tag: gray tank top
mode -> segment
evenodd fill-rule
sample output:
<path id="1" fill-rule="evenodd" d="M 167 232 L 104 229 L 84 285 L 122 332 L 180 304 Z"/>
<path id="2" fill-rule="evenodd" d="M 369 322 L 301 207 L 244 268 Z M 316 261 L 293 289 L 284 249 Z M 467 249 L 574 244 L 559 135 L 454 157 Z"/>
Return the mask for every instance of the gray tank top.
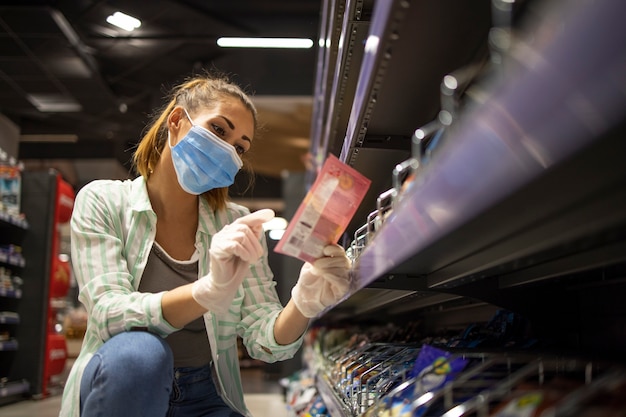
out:
<path id="1" fill-rule="evenodd" d="M 162 248 L 155 242 L 152 247 L 139 287 L 140 292 L 156 293 L 169 290 L 196 281 L 198 277 L 198 268 L 197 253 L 191 260 L 185 261 L 175 260 Z M 167 336 L 165 340 L 173 351 L 175 367 L 197 367 L 207 365 L 211 360 L 210 347 L 203 316 L 188 324 L 182 329 Z"/>

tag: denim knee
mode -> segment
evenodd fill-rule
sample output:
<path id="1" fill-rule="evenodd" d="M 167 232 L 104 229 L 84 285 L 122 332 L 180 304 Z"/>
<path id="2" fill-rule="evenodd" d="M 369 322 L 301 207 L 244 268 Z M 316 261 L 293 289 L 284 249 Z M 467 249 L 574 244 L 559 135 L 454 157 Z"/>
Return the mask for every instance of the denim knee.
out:
<path id="1" fill-rule="evenodd" d="M 137 378 L 147 378 L 155 381 L 163 378 L 172 379 L 173 359 L 173 354 L 169 346 L 163 338 L 148 332 L 142 331 L 134 331 L 121 334 L 114 338 L 121 338 L 116 341 L 114 359 L 118 368 L 124 372 L 125 376 L 130 380 Z"/>
<path id="2" fill-rule="evenodd" d="M 94 355 L 84 370 L 80 391 L 80 407 L 82 416 L 152 416 L 165 415 L 168 405 L 173 379 L 173 354 L 167 343 L 159 336 L 146 332 L 138 332 L 133 331 L 119 334 L 108 340 Z"/>

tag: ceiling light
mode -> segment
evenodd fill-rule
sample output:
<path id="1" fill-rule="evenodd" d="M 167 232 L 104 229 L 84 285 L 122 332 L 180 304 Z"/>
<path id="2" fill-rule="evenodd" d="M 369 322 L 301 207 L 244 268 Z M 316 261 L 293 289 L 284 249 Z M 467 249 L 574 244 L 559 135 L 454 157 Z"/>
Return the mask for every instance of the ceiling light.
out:
<path id="1" fill-rule="evenodd" d="M 217 40 L 218 46 L 223 47 L 259 48 L 294 48 L 307 49 L 313 47 L 313 42 L 311 39 L 301 38 L 251 38 L 229 37 L 222 37 Z"/>
<path id="2" fill-rule="evenodd" d="M 78 141 L 78 136 L 74 134 L 21 134 L 20 137 L 20 142 L 46 142 L 59 143 L 61 142 L 74 143 Z"/>
<path id="3" fill-rule="evenodd" d="M 28 94 L 27 97 L 31 104 L 37 108 L 40 112 L 78 112 L 82 110 L 82 106 L 73 99 L 60 94 Z"/>
<path id="4" fill-rule="evenodd" d="M 141 22 L 140 20 L 119 11 L 107 17 L 106 21 L 111 24 L 125 30 L 129 31 L 133 31 L 141 26 Z"/>

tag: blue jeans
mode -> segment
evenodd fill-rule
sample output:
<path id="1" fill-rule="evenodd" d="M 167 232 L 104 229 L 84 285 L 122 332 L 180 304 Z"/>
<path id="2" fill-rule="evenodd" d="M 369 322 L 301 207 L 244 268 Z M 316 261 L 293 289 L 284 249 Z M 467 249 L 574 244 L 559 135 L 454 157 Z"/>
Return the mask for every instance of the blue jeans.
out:
<path id="1" fill-rule="evenodd" d="M 174 368 L 172 353 L 166 342 L 160 337 L 147 332 L 138 331 L 121 333 L 108 340 L 94 355 L 85 368 L 81 382 L 80 393 L 81 417 L 240 417 L 241 415 L 228 407 L 217 393 L 212 379 L 210 366 L 198 368 Z"/>

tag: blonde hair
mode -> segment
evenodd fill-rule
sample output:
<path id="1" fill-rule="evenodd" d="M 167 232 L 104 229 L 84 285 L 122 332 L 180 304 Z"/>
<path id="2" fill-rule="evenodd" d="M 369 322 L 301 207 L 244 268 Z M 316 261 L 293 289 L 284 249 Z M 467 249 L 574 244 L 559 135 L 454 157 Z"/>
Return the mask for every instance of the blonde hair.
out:
<path id="1" fill-rule="evenodd" d="M 161 152 L 167 141 L 168 130 L 167 125 L 168 116 L 175 107 L 180 105 L 192 113 L 199 109 L 212 108 L 221 100 L 228 98 L 239 99 L 244 106 L 250 111 L 253 117 L 255 133 L 258 128 L 257 113 L 256 108 L 246 93 L 237 85 L 231 82 L 225 76 L 204 75 L 196 76 L 173 88 L 169 95 L 169 101 L 160 112 L 155 113 L 151 123 L 147 126 L 147 130 L 137 147 L 133 156 L 133 166 L 136 172 L 145 178 L 149 178 L 160 157 Z M 228 187 L 211 189 L 203 195 L 212 209 L 216 211 L 225 209 L 228 198 Z M 251 173 L 250 164 L 244 163 L 244 169 Z"/>

